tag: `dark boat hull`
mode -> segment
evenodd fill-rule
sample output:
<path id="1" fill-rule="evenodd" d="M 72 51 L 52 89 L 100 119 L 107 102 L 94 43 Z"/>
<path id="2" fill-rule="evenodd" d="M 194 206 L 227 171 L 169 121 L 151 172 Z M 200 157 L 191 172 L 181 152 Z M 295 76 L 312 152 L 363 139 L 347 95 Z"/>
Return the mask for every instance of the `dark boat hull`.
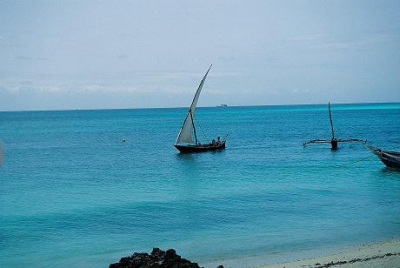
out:
<path id="1" fill-rule="evenodd" d="M 374 154 L 378 156 L 381 161 L 388 167 L 400 169 L 400 154 L 399 152 L 385 151 L 381 149 L 372 146 L 368 146 L 368 147 Z"/>
<path id="2" fill-rule="evenodd" d="M 182 153 L 194 153 L 201 152 L 214 151 L 221 150 L 225 149 L 225 141 L 218 144 L 214 144 L 196 145 L 181 145 L 175 144 L 174 146 Z"/>

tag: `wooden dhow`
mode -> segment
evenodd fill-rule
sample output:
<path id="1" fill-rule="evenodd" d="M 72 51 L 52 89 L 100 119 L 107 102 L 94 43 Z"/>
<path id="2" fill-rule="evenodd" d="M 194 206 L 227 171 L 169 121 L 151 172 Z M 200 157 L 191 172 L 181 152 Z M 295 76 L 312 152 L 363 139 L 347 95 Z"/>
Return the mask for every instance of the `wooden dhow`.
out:
<path id="1" fill-rule="evenodd" d="M 174 145 L 181 153 L 190 153 L 210 151 L 221 150 L 225 149 L 226 138 L 221 140 L 220 137 L 207 143 L 203 144 L 199 141 L 194 121 L 194 116 L 197 103 L 202 89 L 205 81 L 210 70 L 212 66 L 211 65 L 201 81 L 187 114 Z"/>

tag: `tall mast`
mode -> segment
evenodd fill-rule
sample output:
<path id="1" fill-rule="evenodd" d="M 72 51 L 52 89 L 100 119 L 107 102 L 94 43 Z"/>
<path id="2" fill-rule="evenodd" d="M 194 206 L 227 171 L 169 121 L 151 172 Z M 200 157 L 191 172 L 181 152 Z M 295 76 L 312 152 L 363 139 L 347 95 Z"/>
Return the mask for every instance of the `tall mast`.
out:
<path id="1" fill-rule="evenodd" d="M 191 119 L 194 132 L 195 138 L 195 143 L 197 146 L 198 142 L 197 135 L 194 122 L 193 117 L 191 112 L 189 111 Z"/>
<path id="2" fill-rule="evenodd" d="M 334 136 L 334 129 L 332 119 L 331 113 L 331 109 L 330 102 L 328 102 L 329 112 L 330 121 L 332 132 L 332 139 L 336 138 Z"/>

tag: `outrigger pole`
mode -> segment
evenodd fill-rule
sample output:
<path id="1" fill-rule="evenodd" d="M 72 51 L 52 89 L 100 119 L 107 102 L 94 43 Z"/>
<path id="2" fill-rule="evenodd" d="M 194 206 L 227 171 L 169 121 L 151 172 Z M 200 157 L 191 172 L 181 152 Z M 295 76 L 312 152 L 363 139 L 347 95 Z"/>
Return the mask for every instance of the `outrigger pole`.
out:
<path id="1" fill-rule="evenodd" d="M 303 146 L 314 143 L 330 143 L 331 145 L 331 149 L 334 150 L 338 149 L 338 143 L 341 142 L 362 142 L 364 145 L 366 142 L 366 140 L 358 139 L 336 139 L 334 134 L 334 130 L 331 112 L 331 109 L 330 102 L 328 102 L 329 114 L 330 121 L 332 133 L 332 139 L 328 140 L 329 139 L 316 139 L 308 141 L 303 143 Z"/>

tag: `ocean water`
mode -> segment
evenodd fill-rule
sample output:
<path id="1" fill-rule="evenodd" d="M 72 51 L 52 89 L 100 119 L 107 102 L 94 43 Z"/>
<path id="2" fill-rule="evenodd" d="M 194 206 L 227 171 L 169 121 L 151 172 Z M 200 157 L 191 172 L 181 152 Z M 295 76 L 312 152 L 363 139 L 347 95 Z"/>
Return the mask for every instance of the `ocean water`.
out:
<path id="1" fill-rule="evenodd" d="M 400 172 L 386 167 L 360 143 L 339 144 L 340 150 L 331 151 L 328 144 L 313 145 L 303 148 L 302 142 L 313 138 L 331 138 L 327 105 L 304 105 L 300 106 L 283 106 L 199 108 L 195 111 L 198 132 L 207 134 L 209 140 L 219 135 L 229 134 L 226 151 L 195 154 L 181 154 L 172 146 L 188 109 L 155 109 L 23 112 L 0 112 L 0 137 L 5 151 L 3 164 L 0 168 L 0 267 L 106 267 L 120 258 L 138 251 L 150 252 L 152 247 L 173 248 L 181 255 L 206 267 L 213 267 L 219 263 L 229 266 L 248 266 L 311 254 L 316 251 L 341 249 L 353 244 L 400 237 Z M 368 139 L 368 143 L 386 149 L 396 148 L 400 151 L 400 103 L 384 104 L 331 105 L 336 137 Z"/>

